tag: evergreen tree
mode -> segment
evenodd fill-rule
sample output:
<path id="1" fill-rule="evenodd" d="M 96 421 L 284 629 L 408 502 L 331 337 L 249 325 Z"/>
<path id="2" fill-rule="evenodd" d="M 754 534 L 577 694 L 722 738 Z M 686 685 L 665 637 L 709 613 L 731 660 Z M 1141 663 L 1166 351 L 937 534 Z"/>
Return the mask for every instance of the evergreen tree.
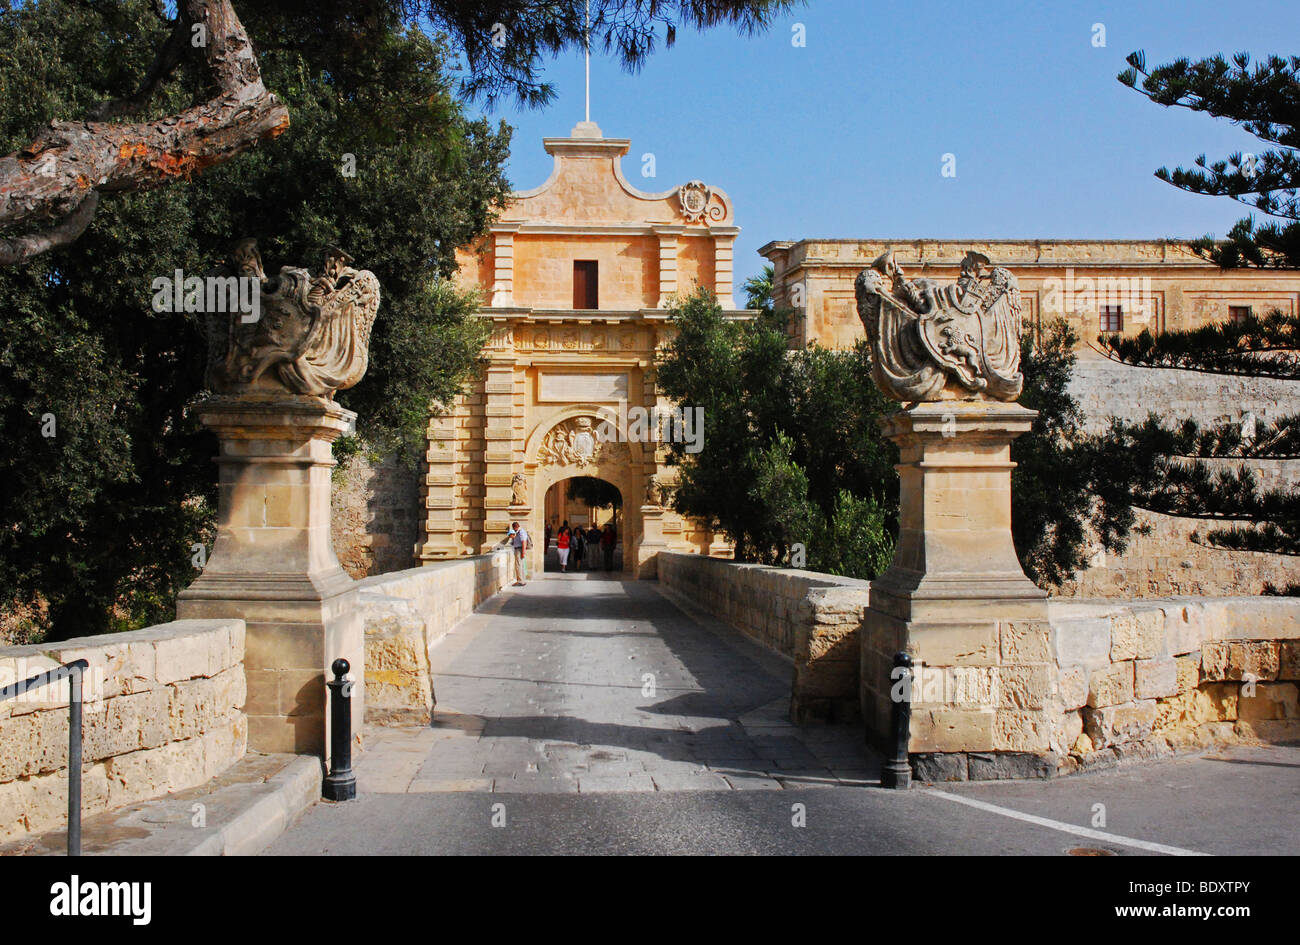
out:
<path id="1" fill-rule="evenodd" d="M 769 311 L 760 290 L 750 305 L 764 312 L 750 322 L 727 321 L 712 296 L 701 290 L 672 308 L 677 335 L 665 349 L 657 369 L 660 388 L 680 404 L 705 407 L 705 449 L 695 456 L 672 444 L 669 461 L 680 467 L 674 506 L 682 514 L 705 521 L 735 542 L 737 560 L 790 564 L 792 545 L 802 544 L 806 568 L 868 579 L 882 572 L 892 557 L 898 507 L 897 448 L 881 434 L 879 419 L 899 406 L 883 397 L 872 382 L 870 350 L 865 340 L 849 351 L 833 351 L 814 346 L 797 352 L 786 349 L 785 319 L 793 313 Z M 1085 564 L 1090 532 L 1111 551 L 1121 551 L 1134 518 L 1130 506 L 1117 498 L 1105 455 L 1082 430 L 1083 415 L 1068 391 L 1077 338 L 1062 321 L 1049 328 L 1040 344 L 1027 334 L 1021 351 L 1026 383 L 1021 402 L 1040 412 L 1031 431 L 1013 442 L 1013 539 L 1028 574 L 1042 585 L 1061 584 Z"/>
<path id="2" fill-rule="evenodd" d="M 184 185 L 106 199 L 80 240 L 0 272 L 0 570 L 0 586 L 21 603 L 43 602 L 55 636 L 80 635 L 172 619 L 175 594 L 195 577 L 202 559 L 193 547 L 210 543 L 215 499 L 214 442 L 191 411 L 203 383 L 206 346 L 190 315 L 152 311 L 152 280 L 178 269 L 203 273 L 241 236 L 258 236 L 270 272 L 285 264 L 317 266 L 323 245 L 343 246 L 380 278 L 382 297 L 367 378 L 338 399 L 359 413 L 359 434 L 369 442 L 419 455 L 431 401 L 449 398 L 477 364 L 483 334 L 473 297 L 453 289 L 454 250 L 479 236 L 509 189 L 504 173 L 509 131 L 462 117 L 448 73 L 446 51 L 422 33 L 395 25 L 377 41 L 339 57 L 303 47 L 271 5 L 247 19 L 261 50 L 262 73 L 281 90 L 296 119 L 281 137 Z M 34 123 L 131 91 L 149 44 L 126 39 L 157 37 L 167 28 L 146 0 L 87 6 L 43 0 L 0 14 L 0 141 L 17 147 Z M 162 93 L 161 109 L 188 94 L 182 83 Z"/>
<path id="3" fill-rule="evenodd" d="M 1207 235 L 1189 244 L 1193 252 L 1224 267 L 1300 267 L 1300 121 L 1300 57 L 1270 57 L 1252 68 L 1248 53 L 1235 53 L 1231 64 L 1220 55 L 1194 62 L 1183 58 L 1147 72 L 1143 52 L 1134 52 L 1119 81 L 1140 91 L 1158 105 L 1183 107 L 1229 120 L 1261 140 L 1266 149 L 1259 153 L 1235 153 L 1211 163 L 1202 154 L 1196 160 L 1197 169 L 1157 170 L 1156 177 L 1190 193 L 1230 197 L 1275 219 L 1257 227 L 1253 217 L 1242 218 L 1221 242 Z M 1300 460 L 1300 414 L 1285 415 L 1265 423 L 1249 415 L 1236 422 L 1205 425 L 1191 419 L 1167 421 L 1153 413 L 1142 423 L 1113 422 L 1105 447 L 1133 506 L 1156 512 L 1218 523 L 1197 538 L 1218 547 L 1300 555 L 1300 493 L 1295 489 L 1263 489 L 1248 461 Z M 1102 350 L 1116 361 L 1135 366 L 1294 382 L 1300 380 L 1300 315 L 1274 311 L 1261 316 L 1253 314 L 1241 321 L 1128 339 L 1108 336 L 1097 339 Z"/>
<path id="4" fill-rule="evenodd" d="M 1300 268 L 1300 135 L 1300 57 L 1271 56 L 1252 67 L 1249 53 L 1234 53 L 1231 64 L 1220 55 L 1193 62 L 1182 58 L 1147 72 L 1142 50 L 1127 56 L 1129 68 L 1118 75 L 1119 81 L 1164 107 L 1181 107 L 1231 121 L 1260 140 L 1266 148 L 1259 152 L 1237 152 L 1210 163 L 1203 154 L 1195 158 L 1196 169 L 1160 167 L 1155 176 L 1189 193 L 1229 197 L 1272 217 L 1277 221 L 1257 226 L 1250 215 L 1236 223 L 1224 242 L 1207 235 L 1191 244 L 1193 251 L 1225 268 L 1244 266 Z"/>

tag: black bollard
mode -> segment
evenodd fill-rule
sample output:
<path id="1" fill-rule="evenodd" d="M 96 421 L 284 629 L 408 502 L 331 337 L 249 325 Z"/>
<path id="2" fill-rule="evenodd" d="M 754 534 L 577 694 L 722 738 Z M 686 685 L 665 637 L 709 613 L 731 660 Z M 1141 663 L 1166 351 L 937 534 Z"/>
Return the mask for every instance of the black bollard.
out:
<path id="1" fill-rule="evenodd" d="M 912 773 L 909 761 L 908 747 L 910 734 L 912 692 L 914 683 L 912 658 L 905 652 L 895 653 L 890 679 L 890 691 L 892 695 L 896 683 L 902 681 L 901 698 L 893 699 L 892 714 L 893 756 L 883 767 L 881 783 L 885 788 L 906 789 L 910 787 Z"/>
<path id="2" fill-rule="evenodd" d="M 327 800 L 344 801 L 356 798 L 356 779 L 351 766 L 351 695 L 354 682 L 343 678 L 351 670 L 347 659 L 339 658 L 330 666 L 336 678 L 326 684 L 331 692 L 331 759 L 330 774 L 324 779 L 322 795 Z"/>

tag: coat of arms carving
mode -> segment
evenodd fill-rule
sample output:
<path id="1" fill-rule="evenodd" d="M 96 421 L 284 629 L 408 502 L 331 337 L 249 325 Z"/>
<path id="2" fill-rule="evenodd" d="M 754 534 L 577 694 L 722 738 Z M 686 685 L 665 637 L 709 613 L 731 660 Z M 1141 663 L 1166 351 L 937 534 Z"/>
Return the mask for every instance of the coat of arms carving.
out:
<path id="1" fill-rule="evenodd" d="M 1022 311 L 1018 282 L 1008 269 L 991 266 L 989 258 L 975 252 L 966 252 L 957 283 L 942 285 L 931 279 L 909 280 L 891 252 L 883 255 L 857 277 L 855 288 L 858 312 L 872 345 L 872 378 L 883 393 L 896 400 L 910 402 L 968 399 L 1016 400 L 1023 387 L 1020 359 Z"/>
<path id="2" fill-rule="evenodd" d="M 571 465 L 581 467 L 600 462 L 619 461 L 627 458 L 628 450 L 626 443 L 614 441 L 604 442 L 596 434 L 595 417 L 581 416 L 561 422 L 547 432 L 538 451 L 538 463 L 544 466 L 555 465 Z"/>
<path id="3" fill-rule="evenodd" d="M 688 222 L 694 223 L 704 218 L 707 213 L 710 219 L 721 219 L 723 212 L 721 207 L 709 207 L 712 192 L 710 188 L 701 181 L 694 180 L 680 186 L 677 191 L 682 214 Z"/>
<path id="4" fill-rule="evenodd" d="M 235 394 L 259 390 L 333 398 L 334 392 L 354 386 L 367 370 L 369 341 L 380 300 L 379 282 L 371 271 L 352 269 L 353 258 L 337 248 L 328 248 L 322 268 L 316 276 L 304 268 L 284 266 L 276 277 L 266 276 L 255 239 L 238 241 L 215 276 L 257 280 L 260 316 L 252 320 L 238 312 L 211 312 L 204 315 L 208 347 L 206 385 L 219 394 Z"/>

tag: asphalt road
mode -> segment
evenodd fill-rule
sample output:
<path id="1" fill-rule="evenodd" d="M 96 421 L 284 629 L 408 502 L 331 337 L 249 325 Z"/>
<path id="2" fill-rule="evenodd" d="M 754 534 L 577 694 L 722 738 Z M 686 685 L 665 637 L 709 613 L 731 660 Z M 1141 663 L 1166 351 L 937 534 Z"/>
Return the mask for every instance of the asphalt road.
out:
<path id="1" fill-rule="evenodd" d="M 1243 748 L 1049 781 L 920 786 L 903 793 L 878 788 L 879 760 L 861 747 L 859 733 L 846 727 L 792 727 L 784 718 L 790 667 L 715 620 L 679 609 L 646 583 L 558 575 L 501 596 L 458 626 L 434 651 L 439 717 L 432 728 L 371 730 L 357 765 L 361 796 L 349 804 L 316 804 L 266 852 L 273 854 L 787 854 L 1064 855 L 1080 848 L 1130 856 L 1197 854 L 1300 855 L 1300 747 Z"/>
<path id="2" fill-rule="evenodd" d="M 799 790 L 570 794 L 497 794 L 479 793 L 366 794 L 347 804 L 318 804 L 267 851 L 270 855 L 715 854 L 991 855 L 1064 855 L 1073 848 L 1104 849 L 1119 855 L 1163 855 L 1131 843 L 1160 844 L 1193 854 L 1299 855 L 1300 835 L 1295 816 L 1300 795 L 1300 749 L 1246 749 L 1046 782 L 991 782 L 894 792 L 877 788 L 841 786 Z M 939 795 L 979 800 L 1002 810 L 972 808 Z M 1015 819 L 1006 810 L 1056 822 L 1055 826 Z M 1095 828 L 1098 804 L 1105 804 L 1105 827 Z M 1097 832 L 1091 836 L 1068 832 L 1067 828 Z"/>

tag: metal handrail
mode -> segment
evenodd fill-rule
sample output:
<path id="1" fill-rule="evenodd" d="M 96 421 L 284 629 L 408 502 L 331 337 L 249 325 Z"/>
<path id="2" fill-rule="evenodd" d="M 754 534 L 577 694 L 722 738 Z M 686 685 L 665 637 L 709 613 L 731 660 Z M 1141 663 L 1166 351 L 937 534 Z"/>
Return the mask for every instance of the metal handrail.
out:
<path id="1" fill-rule="evenodd" d="M 83 746 L 82 727 L 83 673 L 90 667 L 87 660 L 79 659 L 0 689 L 0 703 L 19 697 L 32 690 L 70 679 L 69 708 L 68 811 L 67 856 L 81 856 L 81 844 L 82 750 Z"/>

